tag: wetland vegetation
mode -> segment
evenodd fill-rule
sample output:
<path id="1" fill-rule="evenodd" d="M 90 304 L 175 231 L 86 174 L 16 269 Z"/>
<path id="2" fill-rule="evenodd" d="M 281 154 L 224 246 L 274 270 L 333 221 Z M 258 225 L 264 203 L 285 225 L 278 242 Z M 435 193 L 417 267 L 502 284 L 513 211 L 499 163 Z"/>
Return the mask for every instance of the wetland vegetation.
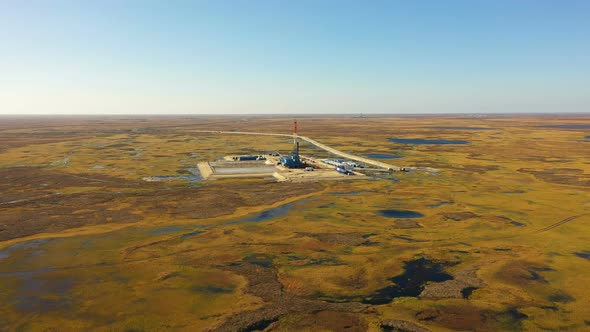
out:
<path id="1" fill-rule="evenodd" d="M 412 138 L 389 138 L 390 141 L 395 143 L 413 145 L 436 145 L 459 144 L 469 144 L 469 142 L 462 140 L 440 139 L 434 139 Z"/>
<path id="2" fill-rule="evenodd" d="M 196 163 L 228 155 L 291 150 L 291 139 L 264 135 L 248 140 L 195 130 L 245 130 L 253 125 L 269 132 L 289 133 L 291 123 L 284 118 L 198 117 L 77 118 L 67 119 L 6 118 L 0 126 L 0 330 L 12 331 L 152 331 L 156 330 L 201 331 L 447 331 L 452 330 L 501 331 L 574 331 L 587 329 L 590 315 L 589 290 L 590 248 L 588 244 L 590 217 L 590 152 L 579 147 L 580 131 L 590 124 L 590 117 L 497 116 L 484 118 L 444 117 L 300 118 L 299 125 L 305 135 L 343 151 L 369 156 L 377 150 L 388 156 L 404 155 L 402 159 L 378 158 L 393 165 L 436 168 L 436 173 L 420 170 L 337 181 L 279 183 L 265 179 L 226 179 L 192 182 L 181 177 L 193 177 Z M 302 143 L 302 154 L 322 157 L 326 154 Z M 168 181 L 144 182 L 150 176 L 170 177 Z M 466 142 L 470 144 L 435 144 L 442 136 L 445 142 Z M 392 136 L 408 137 L 405 142 L 390 142 Z M 425 137 L 417 143 L 410 137 Z"/>

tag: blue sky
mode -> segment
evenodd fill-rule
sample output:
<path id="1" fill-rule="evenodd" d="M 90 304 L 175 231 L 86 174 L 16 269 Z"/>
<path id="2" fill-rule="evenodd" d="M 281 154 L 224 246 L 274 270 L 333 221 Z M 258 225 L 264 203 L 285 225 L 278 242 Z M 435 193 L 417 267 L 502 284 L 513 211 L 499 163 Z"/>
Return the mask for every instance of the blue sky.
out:
<path id="1" fill-rule="evenodd" d="M 0 114 L 140 114 L 312 113 L 462 113 L 523 112 L 590 112 L 590 1 L 503 0 L 439 1 L 306 1 L 223 1 L 13 1 L 0 1 Z"/>

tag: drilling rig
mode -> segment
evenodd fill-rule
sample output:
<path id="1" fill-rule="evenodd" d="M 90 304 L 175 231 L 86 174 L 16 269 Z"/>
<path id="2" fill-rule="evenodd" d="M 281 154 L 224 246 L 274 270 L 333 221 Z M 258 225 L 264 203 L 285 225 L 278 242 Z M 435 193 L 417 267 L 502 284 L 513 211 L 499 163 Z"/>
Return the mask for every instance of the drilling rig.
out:
<path id="1" fill-rule="evenodd" d="M 280 161 L 283 166 L 290 168 L 303 168 L 305 165 L 301 161 L 299 153 L 299 143 L 297 134 L 298 126 L 297 121 L 295 118 L 293 128 L 293 149 L 289 156 L 284 156 L 280 158 Z"/>

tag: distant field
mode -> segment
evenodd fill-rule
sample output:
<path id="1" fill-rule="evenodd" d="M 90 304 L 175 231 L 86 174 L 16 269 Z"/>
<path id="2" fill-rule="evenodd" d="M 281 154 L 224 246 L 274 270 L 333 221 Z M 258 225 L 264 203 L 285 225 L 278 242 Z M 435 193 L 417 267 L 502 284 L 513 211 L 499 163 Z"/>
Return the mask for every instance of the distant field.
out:
<path id="1" fill-rule="evenodd" d="M 359 180 L 298 183 L 254 179 L 148 182 L 142 178 L 190 175 L 197 163 L 229 155 L 291 151 L 290 138 L 199 133 L 195 130 L 249 131 L 290 134 L 292 117 L 183 117 L 1 118 L 0 129 L 0 330 L 202 331 L 398 331 L 590 330 L 590 242 L 590 115 L 542 116 L 298 117 L 300 133 L 342 151 L 405 167 L 433 167 L 440 172 L 381 173 Z M 301 153 L 326 158 L 327 153 L 302 142 Z"/>

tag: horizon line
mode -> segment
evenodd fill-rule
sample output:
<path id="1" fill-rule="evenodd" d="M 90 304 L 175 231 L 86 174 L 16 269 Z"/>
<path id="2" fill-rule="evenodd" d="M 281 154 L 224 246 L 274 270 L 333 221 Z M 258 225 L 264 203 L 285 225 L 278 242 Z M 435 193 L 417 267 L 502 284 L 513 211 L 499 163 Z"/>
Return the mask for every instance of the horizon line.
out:
<path id="1" fill-rule="evenodd" d="M 106 113 L 94 114 L 72 113 L 56 113 L 52 114 L 42 113 L 6 113 L 4 114 L 0 113 L 0 117 L 7 117 L 56 116 L 63 117 L 67 116 L 78 117 L 122 116 L 136 116 L 140 117 L 151 116 L 175 117 L 180 116 L 267 116 L 282 116 L 289 117 L 298 116 L 303 117 L 326 116 L 349 116 L 362 117 L 369 116 L 373 117 L 398 115 L 413 116 L 411 115 L 422 116 L 426 115 L 431 116 L 468 115 L 560 115 L 590 115 L 590 111 L 553 112 L 545 112 L 542 111 L 538 112 L 458 112 L 442 113 L 414 112 L 384 113 L 379 112 L 373 113 L 369 112 L 349 113 L 224 113 L 220 114 L 216 113 L 129 113 Z"/>

